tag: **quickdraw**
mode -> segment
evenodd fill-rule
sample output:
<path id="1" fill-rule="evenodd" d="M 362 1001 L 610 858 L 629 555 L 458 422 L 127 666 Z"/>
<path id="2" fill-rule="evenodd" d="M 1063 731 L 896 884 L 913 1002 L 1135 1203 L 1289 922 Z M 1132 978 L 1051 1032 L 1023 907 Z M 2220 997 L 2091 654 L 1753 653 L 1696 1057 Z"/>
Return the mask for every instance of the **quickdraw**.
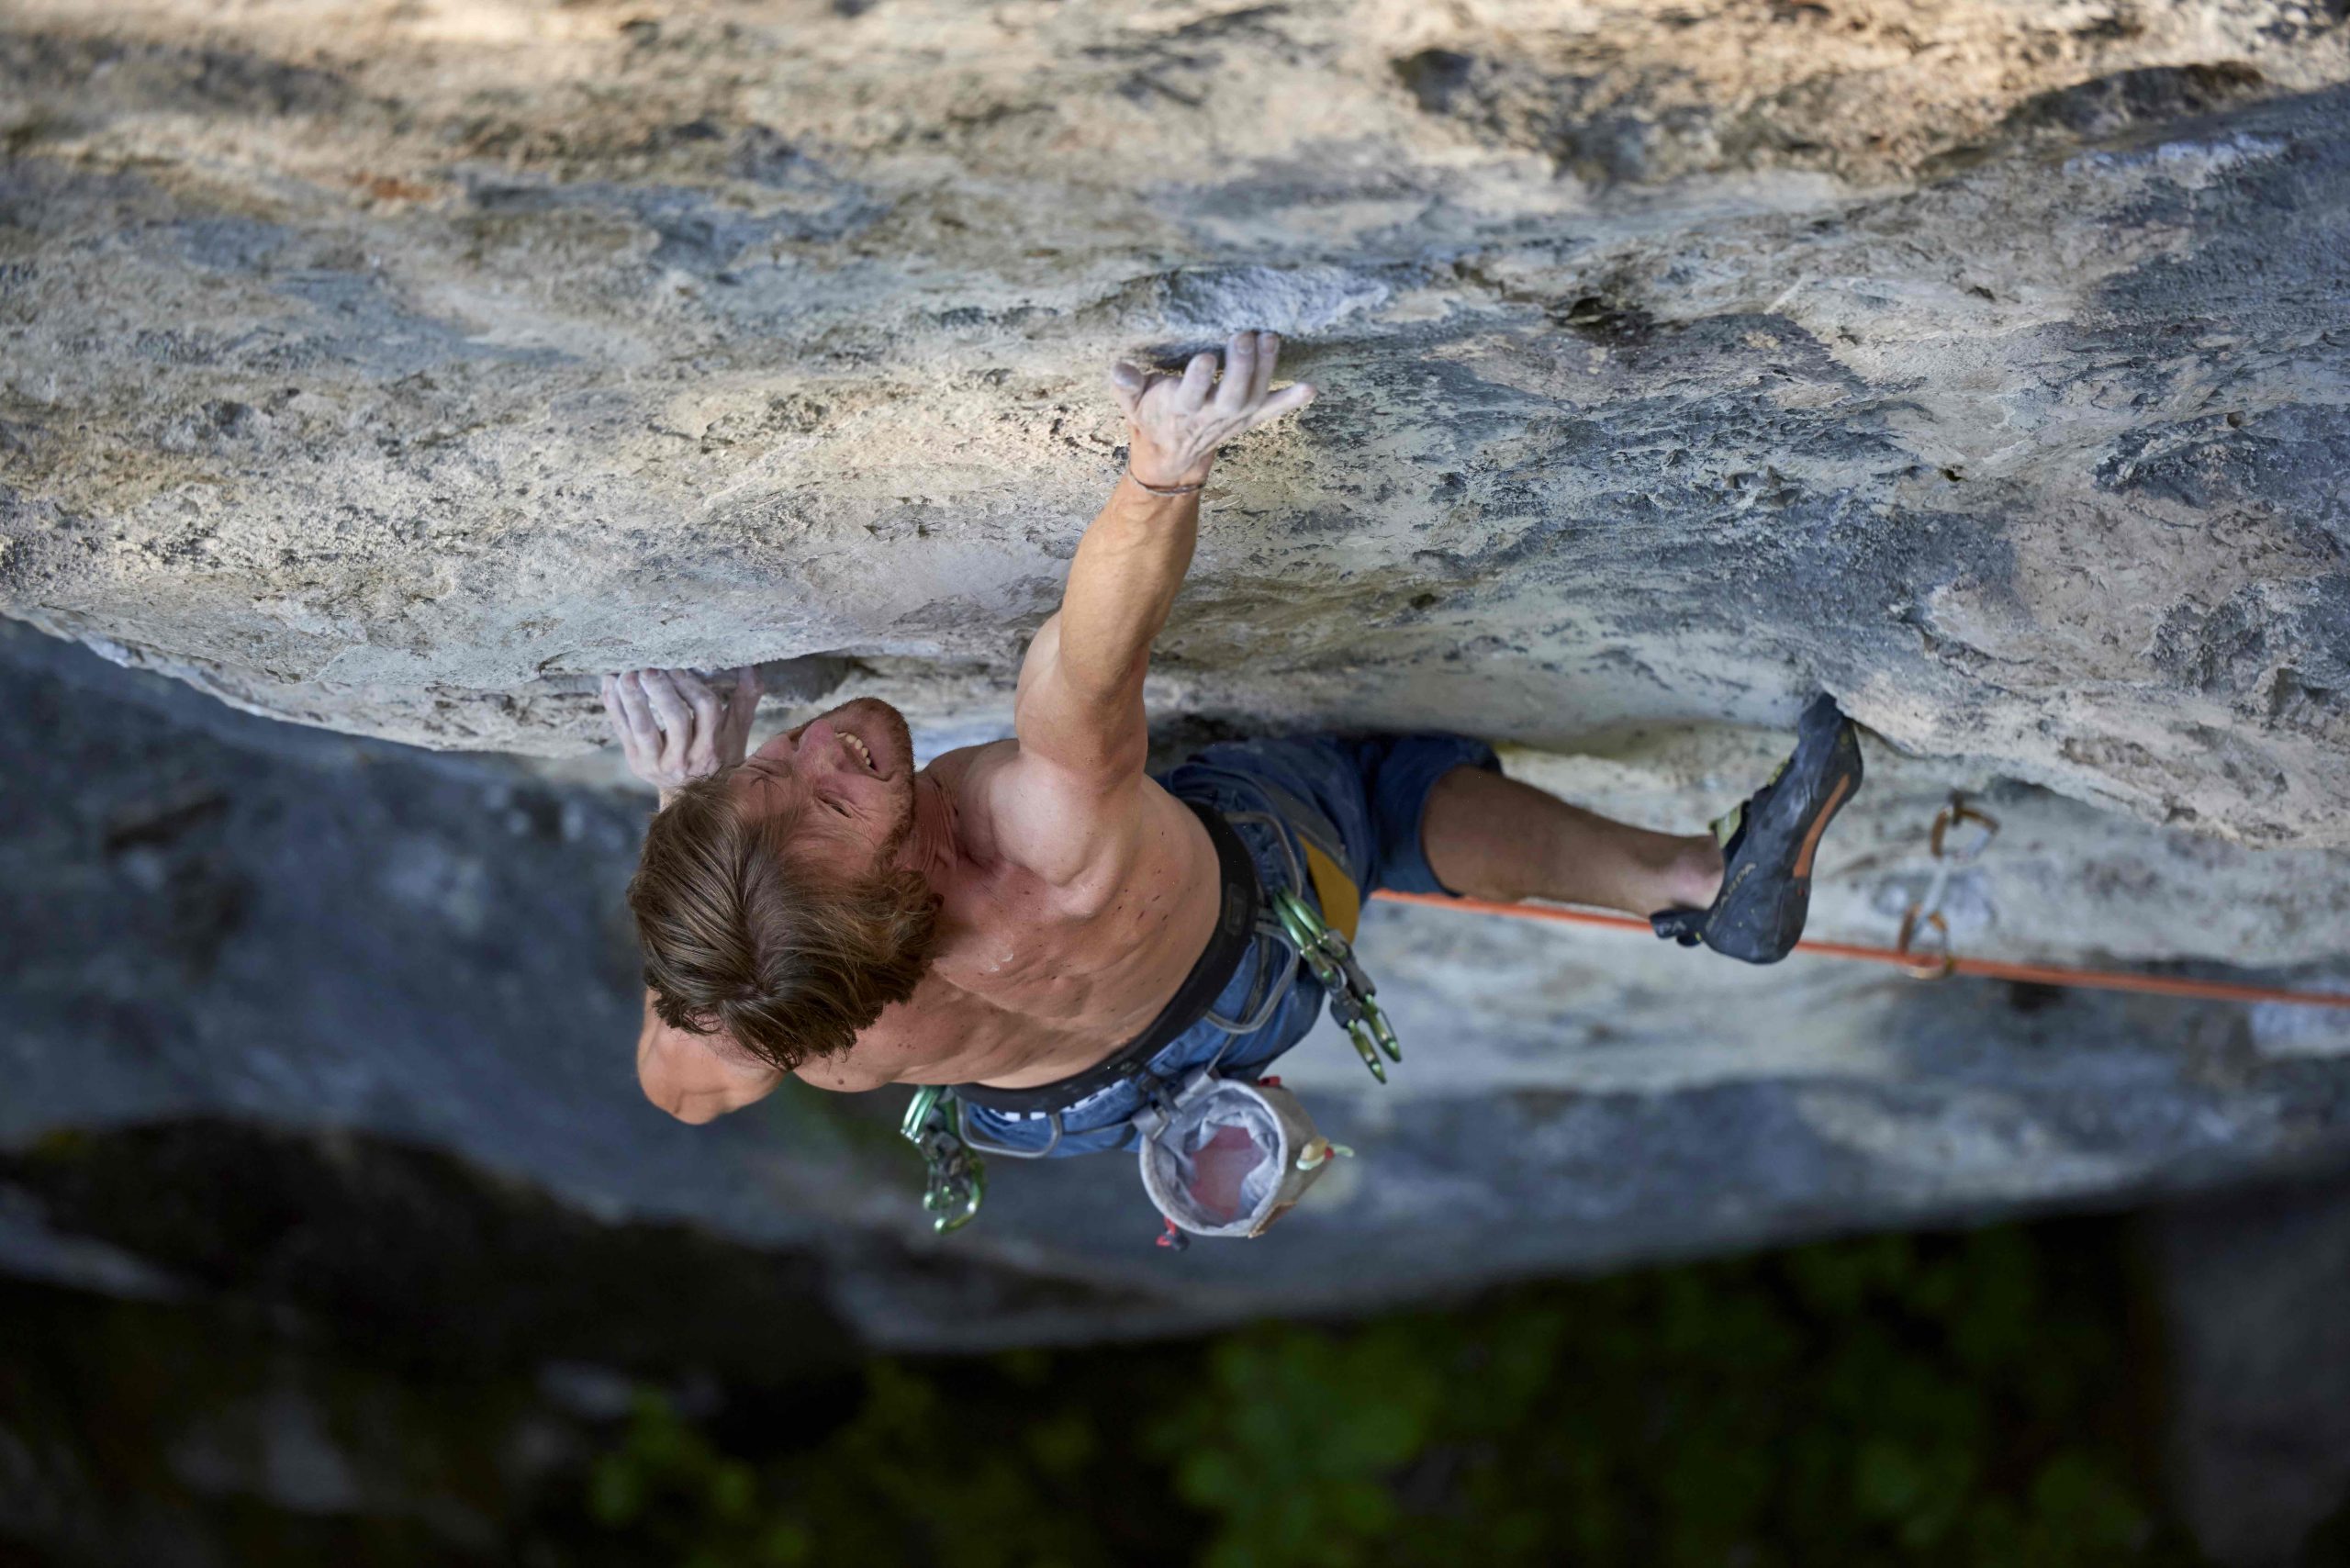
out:
<path id="1" fill-rule="evenodd" d="M 975 1217 L 984 1200 L 986 1185 L 985 1161 L 970 1148 L 962 1136 L 950 1089 L 932 1084 L 918 1088 L 901 1124 L 901 1134 L 922 1152 L 927 1172 L 922 1207 L 933 1216 L 934 1231 L 943 1235 L 957 1230 Z"/>
<path id="2" fill-rule="evenodd" d="M 1388 1081 L 1380 1053 L 1399 1063 L 1403 1057 L 1394 1031 L 1376 999 L 1376 989 L 1358 963 L 1348 941 L 1292 890 L 1273 890 L 1269 902 L 1286 936 L 1327 995 L 1333 1018 L 1346 1030 L 1356 1051 L 1375 1080 L 1383 1084 Z"/>
<path id="3" fill-rule="evenodd" d="M 1929 832 L 1929 848 L 1934 863 L 1933 876 L 1926 893 L 1907 910 L 1899 926 L 1895 951 L 1908 960 L 1908 972 L 1914 978 L 1930 980 L 1945 978 L 1956 971 L 1957 961 L 1951 950 L 1949 924 L 1941 910 L 1953 868 L 1970 864 L 1980 857 L 1999 831 L 1998 820 L 1968 805 L 1962 792 L 1953 791 L 1948 803 L 1938 812 Z"/>

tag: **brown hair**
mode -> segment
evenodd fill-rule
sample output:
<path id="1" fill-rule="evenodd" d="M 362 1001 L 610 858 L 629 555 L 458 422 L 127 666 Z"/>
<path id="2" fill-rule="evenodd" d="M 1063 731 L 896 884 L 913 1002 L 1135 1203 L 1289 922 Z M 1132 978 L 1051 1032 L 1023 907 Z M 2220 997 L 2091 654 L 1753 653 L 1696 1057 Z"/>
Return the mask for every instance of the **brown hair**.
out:
<path id="1" fill-rule="evenodd" d="M 781 1071 L 846 1050 L 887 1005 L 909 999 L 928 965 L 939 902 L 918 872 L 889 867 L 850 884 L 796 864 L 790 847 L 802 809 L 746 813 L 728 769 L 684 786 L 653 820 L 627 896 L 644 956 L 644 978 L 663 1023 L 698 1034 L 722 1033 Z"/>

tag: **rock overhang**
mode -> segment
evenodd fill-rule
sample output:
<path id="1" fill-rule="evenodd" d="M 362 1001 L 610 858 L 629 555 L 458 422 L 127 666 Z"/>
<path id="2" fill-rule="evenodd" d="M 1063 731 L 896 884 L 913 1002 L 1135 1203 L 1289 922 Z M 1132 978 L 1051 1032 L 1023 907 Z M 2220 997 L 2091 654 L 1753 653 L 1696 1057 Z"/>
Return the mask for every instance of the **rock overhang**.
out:
<path id="1" fill-rule="evenodd" d="M 1160 694 L 1226 723 L 1459 723 L 1533 745 L 1568 746 L 1630 722 L 1777 719 L 1819 686 L 1901 747 L 1972 760 L 2109 808 L 2262 844 L 2339 845 L 2350 767 L 2339 443 L 2350 207 L 2343 28 L 2298 5 L 2045 17 L 1981 5 L 1853 4 L 1510 12 L 1484 30 L 1348 5 L 1045 12 L 808 8 L 368 16 L 334 29 L 297 14 L 259 13 L 231 37 L 169 2 L 88 21 L 30 6 L 0 57 L 19 89 L 4 241 L 0 599 L 8 612 L 277 716 L 427 745 L 565 755 L 596 741 L 595 675 L 621 666 L 791 660 L 878 684 L 935 735 L 1004 720 L 1012 670 L 1115 462 L 1119 431 L 1095 380 L 1113 354 L 1177 353 L 1245 324 L 1292 333 L 1289 367 L 1326 394 L 1307 419 L 1245 445 L 1221 471 L 1198 568 L 1164 644 Z"/>

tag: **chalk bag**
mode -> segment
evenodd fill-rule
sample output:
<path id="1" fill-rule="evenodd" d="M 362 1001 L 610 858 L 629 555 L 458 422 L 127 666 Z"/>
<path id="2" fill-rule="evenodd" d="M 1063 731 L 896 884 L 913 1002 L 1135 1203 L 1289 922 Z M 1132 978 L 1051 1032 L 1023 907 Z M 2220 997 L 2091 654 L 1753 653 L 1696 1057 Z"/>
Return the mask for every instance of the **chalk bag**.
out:
<path id="1" fill-rule="evenodd" d="M 1145 1134 L 1139 1158 L 1142 1184 L 1169 1223 L 1187 1233 L 1205 1237 L 1252 1238 L 1259 1235 L 1290 1208 L 1335 1158 L 1352 1152 L 1320 1137 L 1295 1095 L 1274 1082 L 1253 1082 L 1203 1074 L 1181 1092 Z"/>

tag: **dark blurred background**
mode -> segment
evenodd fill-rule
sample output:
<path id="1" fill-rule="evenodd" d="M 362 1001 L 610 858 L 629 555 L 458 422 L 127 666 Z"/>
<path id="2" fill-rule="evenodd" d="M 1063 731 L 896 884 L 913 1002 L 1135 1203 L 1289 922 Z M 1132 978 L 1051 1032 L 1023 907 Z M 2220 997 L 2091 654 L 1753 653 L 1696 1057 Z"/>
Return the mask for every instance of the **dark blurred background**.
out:
<path id="1" fill-rule="evenodd" d="M 492 759 L 428 755 L 243 717 L 171 682 L 0 626 L 0 938 L 8 953 L 0 1193 L 0 1562 L 180 1564 L 271 1562 L 1606 1563 L 2350 1562 L 2350 1182 L 2322 1167 L 2121 1212 L 1821 1241 L 1745 1257 L 1457 1293 L 1404 1313 L 1329 1313 L 1182 1337 L 1107 1283 L 1017 1277 L 1014 1255 L 890 1241 L 886 1228 L 819 1248 L 775 1224 L 754 1245 L 698 1192 L 697 1135 L 640 1126 L 626 1066 L 635 1002 L 617 902 L 643 804 Z M 855 1150 L 890 1182 L 811 1195 L 809 1226 L 873 1204 L 902 1221 L 913 1170 L 878 1108 L 842 1101 L 779 1112 L 743 1139 Z M 895 1354 L 882 1280 L 942 1309 L 1064 1327 L 979 1355 Z M 679 1214 L 596 1200 L 599 1160 L 676 1161 Z M 561 1151 L 560 1186 L 448 1151 L 506 1137 Z"/>

